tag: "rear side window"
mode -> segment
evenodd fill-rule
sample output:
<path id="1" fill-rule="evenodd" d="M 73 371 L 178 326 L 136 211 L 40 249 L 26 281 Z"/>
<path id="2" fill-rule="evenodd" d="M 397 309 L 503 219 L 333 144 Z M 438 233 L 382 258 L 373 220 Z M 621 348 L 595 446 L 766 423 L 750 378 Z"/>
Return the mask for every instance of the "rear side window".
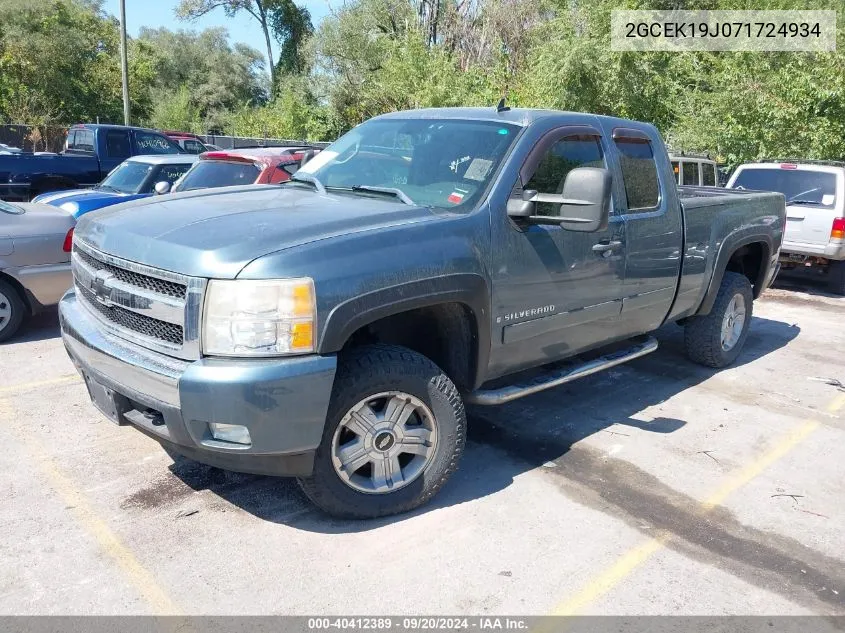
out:
<path id="1" fill-rule="evenodd" d="M 260 174 L 260 169 L 250 162 L 234 161 L 200 160 L 185 175 L 178 187 L 179 191 L 237 185 L 245 185 L 254 183 Z"/>
<path id="2" fill-rule="evenodd" d="M 95 151 L 94 144 L 94 136 L 92 130 L 82 129 L 77 129 L 73 135 L 69 137 L 68 151 L 75 152 L 88 152 L 92 153 Z"/>
<path id="3" fill-rule="evenodd" d="M 656 208 L 659 203 L 659 183 L 657 175 L 657 168 L 652 148 L 650 142 L 644 139 L 634 138 L 620 138 L 615 140 L 618 151 L 627 201 L 628 211 L 646 210 Z"/>
<path id="4" fill-rule="evenodd" d="M 786 199 L 786 204 L 811 206 L 829 209 L 835 208 L 836 202 L 836 177 L 835 173 L 806 170 L 771 168 L 745 169 L 740 170 L 731 188 L 779 192 L 783 193 Z"/>
<path id="5" fill-rule="evenodd" d="M 146 132 L 137 131 L 134 133 L 135 141 L 136 154 L 144 155 L 159 154 L 177 154 L 182 152 L 179 146 L 162 135 Z"/>
<path id="6" fill-rule="evenodd" d="M 184 149 L 189 153 L 194 154 L 198 154 L 202 153 L 206 151 L 202 144 L 197 141 L 193 140 L 184 140 Z"/>
<path id="7" fill-rule="evenodd" d="M 684 162 L 682 169 L 682 185 L 699 185 L 698 163 L 692 162 Z"/>
<path id="8" fill-rule="evenodd" d="M 111 130 L 106 132 L 106 146 L 107 156 L 111 158 L 120 159 L 128 158 L 131 154 L 129 137 L 128 132 L 116 130 Z"/>
<path id="9" fill-rule="evenodd" d="M 573 169 L 581 167 L 605 167 L 604 159 L 599 138 L 591 135 L 576 135 L 566 137 L 556 142 L 542 158 L 530 180 L 523 187 L 527 190 L 535 190 L 541 194 L 561 194 L 566 178 Z M 556 216 L 560 214 L 560 203 L 544 202 L 537 202 L 537 215 Z"/>
<path id="10" fill-rule="evenodd" d="M 710 163 L 702 163 L 702 186 L 716 186 L 716 173 L 715 166 Z"/>

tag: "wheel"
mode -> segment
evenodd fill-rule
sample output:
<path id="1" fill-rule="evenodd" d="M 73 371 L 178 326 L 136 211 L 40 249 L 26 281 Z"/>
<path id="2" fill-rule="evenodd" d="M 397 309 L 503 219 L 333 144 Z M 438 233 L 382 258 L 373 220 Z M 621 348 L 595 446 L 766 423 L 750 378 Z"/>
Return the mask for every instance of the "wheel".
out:
<path id="1" fill-rule="evenodd" d="M 23 321 L 26 310 L 26 306 L 15 288 L 3 280 L 0 280 L 0 343 L 12 337 L 19 328 Z"/>
<path id="2" fill-rule="evenodd" d="M 718 368 L 724 367 L 732 363 L 741 351 L 747 336 L 753 310 L 753 296 L 751 284 L 744 275 L 732 272 L 725 272 L 724 276 L 711 312 L 707 315 L 690 317 L 685 324 L 685 342 L 686 354 L 692 361 L 709 367 Z"/>
<path id="3" fill-rule="evenodd" d="M 831 292 L 840 295 L 845 295 L 845 261 L 830 261 L 828 268 L 828 286 Z"/>
<path id="4" fill-rule="evenodd" d="M 374 345 L 356 349 L 341 357 L 321 443 L 316 452 L 313 474 L 299 480 L 300 487 L 316 505 L 331 515 L 348 518 L 372 518 L 408 511 L 428 501 L 437 493 L 457 467 L 465 445 L 466 417 L 462 400 L 455 386 L 442 370 L 427 358 L 404 347 L 384 345 Z"/>

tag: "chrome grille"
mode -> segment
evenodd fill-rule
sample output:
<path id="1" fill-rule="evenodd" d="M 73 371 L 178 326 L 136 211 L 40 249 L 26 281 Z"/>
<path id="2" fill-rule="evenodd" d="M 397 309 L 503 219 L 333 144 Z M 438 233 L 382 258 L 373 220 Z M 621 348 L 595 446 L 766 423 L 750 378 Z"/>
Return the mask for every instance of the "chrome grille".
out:
<path id="1" fill-rule="evenodd" d="M 87 300 L 89 305 L 112 323 L 143 335 L 175 344 L 181 345 L 183 341 L 183 330 L 181 326 L 138 314 L 119 306 L 107 306 L 99 302 L 93 293 L 87 288 L 79 287 L 80 294 Z"/>
<path id="2" fill-rule="evenodd" d="M 106 270 L 112 273 L 120 280 L 130 285 L 173 297 L 184 298 L 187 290 L 186 285 L 145 275 L 99 261 L 84 251 L 75 246 L 74 253 L 95 270 Z"/>
<path id="3" fill-rule="evenodd" d="M 199 321 L 206 280 L 154 268 L 103 253 L 76 239 L 74 243 L 72 259 L 74 282 L 83 304 L 113 333 L 146 347 L 185 359 L 200 358 Z"/>

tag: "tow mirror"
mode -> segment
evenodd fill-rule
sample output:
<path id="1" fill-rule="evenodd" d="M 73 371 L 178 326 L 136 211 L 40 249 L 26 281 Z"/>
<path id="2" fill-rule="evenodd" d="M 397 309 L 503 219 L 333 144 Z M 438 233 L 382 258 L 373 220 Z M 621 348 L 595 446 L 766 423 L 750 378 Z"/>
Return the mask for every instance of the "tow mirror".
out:
<path id="1" fill-rule="evenodd" d="M 154 190 L 157 195 L 163 195 L 168 193 L 171 189 L 171 184 L 166 181 L 160 181 L 155 184 Z"/>
<path id="2" fill-rule="evenodd" d="M 557 225 L 567 230 L 579 232 L 593 232 L 605 229 L 608 224 L 611 189 L 611 177 L 609 171 L 603 168 L 581 167 L 572 170 L 567 176 L 561 194 L 545 194 L 530 190 L 523 191 L 523 200 L 511 199 L 508 203 L 508 216 L 516 218 L 521 218 L 529 224 Z M 533 215 L 537 201 L 559 205 L 559 215 L 553 216 Z"/>
<path id="3" fill-rule="evenodd" d="M 535 210 L 535 199 L 538 195 L 537 190 L 523 190 L 521 197 L 509 199 L 507 203 L 507 213 L 509 217 L 527 219 L 533 215 Z"/>

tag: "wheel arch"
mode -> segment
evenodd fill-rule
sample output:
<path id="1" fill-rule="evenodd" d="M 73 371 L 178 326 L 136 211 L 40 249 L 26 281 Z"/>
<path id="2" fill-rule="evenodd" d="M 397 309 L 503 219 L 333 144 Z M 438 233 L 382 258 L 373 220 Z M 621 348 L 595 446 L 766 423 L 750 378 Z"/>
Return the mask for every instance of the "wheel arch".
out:
<path id="1" fill-rule="evenodd" d="M 481 384 L 488 362 L 491 338 L 488 308 L 489 294 L 487 283 L 479 274 L 462 273 L 416 281 L 377 290 L 351 299 L 337 305 L 326 318 L 318 347 L 318 353 L 338 353 L 354 345 L 378 342 L 402 345 L 428 357 L 441 367 L 462 390 L 472 390 Z"/>
<path id="2" fill-rule="evenodd" d="M 733 239 L 725 240 L 719 250 L 707 290 L 696 314 L 701 315 L 709 314 L 715 301 L 725 273 L 729 271 L 744 274 L 749 280 L 753 288 L 753 298 L 758 298 L 765 288 L 772 253 L 774 249 L 770 236 L 758 234 L 737 237 Z"/>

